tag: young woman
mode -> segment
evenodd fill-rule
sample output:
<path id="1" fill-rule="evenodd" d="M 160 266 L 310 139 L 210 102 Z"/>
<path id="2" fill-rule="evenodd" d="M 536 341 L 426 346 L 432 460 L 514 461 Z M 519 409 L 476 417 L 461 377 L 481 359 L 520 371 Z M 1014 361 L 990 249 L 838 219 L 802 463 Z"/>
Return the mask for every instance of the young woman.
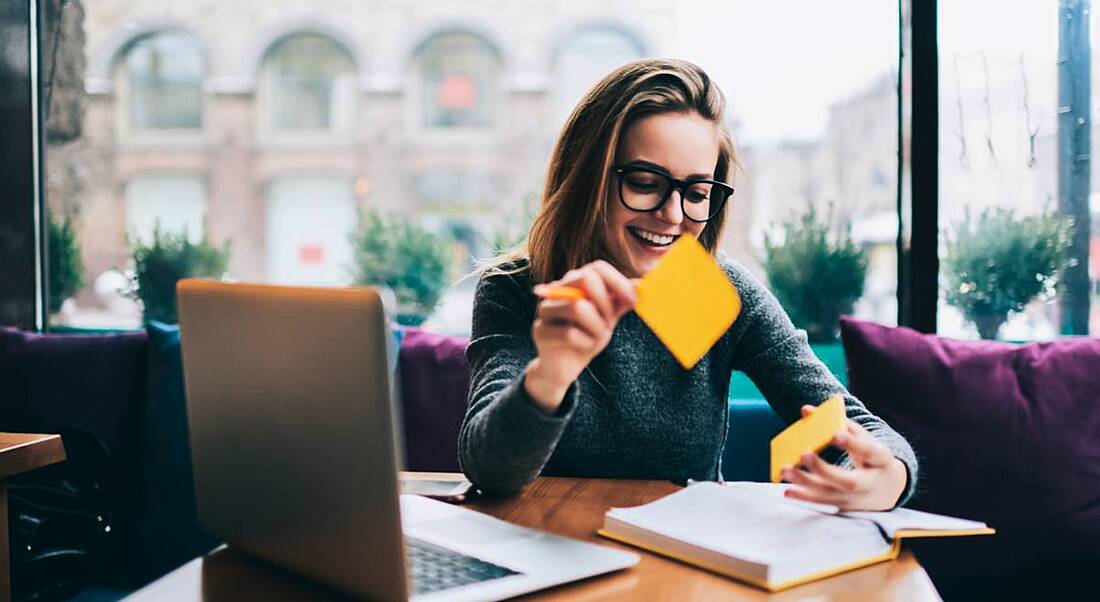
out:
<path id="1" fill-rule="evenodd" d="M 741 266 L 722 260 L 722 266 L 742 298 L 742 311 L 733 325 L 693 369 L 685 371 L 631 308 L 636 300 L 633 281 L 650 271 L 679 236 L 694 236 L 714 254 L 726 217 L 736 153 L 724 121 L 724 95 L 698 66 L 677 60 L 642 60 L 617 69 L 588 91 L 567 121 L 552 155 L 543 199 L 523 250 L 482 272 L 475 297 L 471 341 L 466 353 L 472 372 L 469 404 L 460 434 L 459 453 L 464 472 L 483 492 L 512 494 L 540 475 L 688 480 L 717 480 L 728 421 L 727 391 L 733 369 L 747 373 L 779 415 L 790 423 L 832 395 L 844 396 L 849 428 L 834 439 L 830 462 L 814 454 L 803 455 L 802 466 L 784 470 L 790 497 L 862 510 L 886 510 L 906 500 L 916 486 L 917 462 L 909 444 L 847 391 L 812 353 L 803 331 L 796 330 L 774 297 Z M 585 292 L 585 300 L 539 300 L 548 285 L 576 287 Z"/>

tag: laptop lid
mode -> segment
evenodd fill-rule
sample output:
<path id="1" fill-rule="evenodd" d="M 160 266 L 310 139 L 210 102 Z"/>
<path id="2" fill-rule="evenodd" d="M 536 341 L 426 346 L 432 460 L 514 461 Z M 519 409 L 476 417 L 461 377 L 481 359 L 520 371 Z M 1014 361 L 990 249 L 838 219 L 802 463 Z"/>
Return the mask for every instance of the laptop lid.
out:
<path id="1" fill-rule="evenodd" d="M 328 289 L 226 283 L 190 279 L 178 283 L 179 319 L 198 514 L 204 529 L 238 549 L 344 591 L 373 598 L 405 599 L 407 591 L 397 488 L 395 423 L 387 356 L 390 338 L 380 297 L 372 288 Z"/>

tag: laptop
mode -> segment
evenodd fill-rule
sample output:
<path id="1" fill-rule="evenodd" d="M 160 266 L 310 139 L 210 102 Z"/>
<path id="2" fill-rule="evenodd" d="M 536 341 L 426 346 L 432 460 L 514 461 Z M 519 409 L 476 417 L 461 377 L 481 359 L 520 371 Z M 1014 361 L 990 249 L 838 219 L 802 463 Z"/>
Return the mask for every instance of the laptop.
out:
<path id="1" fill-rule="evenodd" d="M 183 279 L 178 286 L 179 318 L 198 513 L 203 529 L 235 549 L 344 592 L 373 599 L 456 600 L 497 600 L 630 567 L 640 560 L 635 554 L 515 525 L 478 512 L 415 495 L 399 495 L 398 462 L 401 456 L 388 356 L 391 337 L 379 292 L 369 288 L 339 289 L 287 287 Z"/>

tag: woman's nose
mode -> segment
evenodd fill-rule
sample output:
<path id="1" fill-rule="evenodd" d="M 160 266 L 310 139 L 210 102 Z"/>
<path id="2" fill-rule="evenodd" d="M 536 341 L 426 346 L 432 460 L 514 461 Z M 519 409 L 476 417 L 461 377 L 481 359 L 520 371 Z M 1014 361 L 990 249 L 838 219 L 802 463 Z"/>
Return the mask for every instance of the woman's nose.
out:
<path id="1" fill-rule="evenodd" d="M 683 192 L 678 189 L 673 189 L 665 203 L 657 213 L 659 219 L 673 225 L 679 225 L 683 220 L 682 196 Z"/>

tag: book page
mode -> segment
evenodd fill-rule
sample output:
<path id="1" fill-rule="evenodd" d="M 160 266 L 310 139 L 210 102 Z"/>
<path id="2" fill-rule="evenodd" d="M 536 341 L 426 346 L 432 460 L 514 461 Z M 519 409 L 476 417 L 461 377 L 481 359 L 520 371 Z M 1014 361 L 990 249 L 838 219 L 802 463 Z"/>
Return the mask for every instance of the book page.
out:
<path id="1" fill-rule="evenodd" d="M 668 538 L 681 541 L 738 559 L 766 565 L 770 581 L 783 581 L 887 553 L 892 546 L 881 534 L 877 526 L 870 521 L 833 516 L 793 504 L 783 503 L 771 495 L 713 483 L 698 483 L 646 505 L 633 508 L 615 508 L 608 511 L 609 516 Z"/>
<path id="2" fill-rule="evenodd" d="M 836 506 L 827 504 L 804 501 L 786 497 L 784 493 L 791 485 L 787 483 L 768 483 L 745 481 L 724 482 L 725 487 L 734 488 L 749 491 L 772 498 L 776 501 L 816 511 L 825 514 L 838 514 L 841 510 Z"/>
<path id="3" fill-rule="evenodd" d="M 725 486 L 755 493 L 759 495 L 770 497 L 780 502 L 816 511 L 820 513 L 873 521 L 881 528 L 885 536 L 892 539 L 897 531 L 904 530 L 948 531 L 979 530 L 988 527 L 985 523 L 903 508 L 896 508 L 889 511 L 849 511 L 841 512 L 837 506 L 821 504 L 786 498 L 783 493 L 791 485 L 753 482 L 726 482 Z"/>
<path id="4" fill-rule="evenodd" d="M 879 525 L 888 537 L 893 538 L 896 532 L 902 530 L 953 531 L 985 529 L 987 525 L 983 522 L 968 520 L 903 508 L 897 508 L 887 512 L 842 512 L 841 516 L 870 520 Z"/>

